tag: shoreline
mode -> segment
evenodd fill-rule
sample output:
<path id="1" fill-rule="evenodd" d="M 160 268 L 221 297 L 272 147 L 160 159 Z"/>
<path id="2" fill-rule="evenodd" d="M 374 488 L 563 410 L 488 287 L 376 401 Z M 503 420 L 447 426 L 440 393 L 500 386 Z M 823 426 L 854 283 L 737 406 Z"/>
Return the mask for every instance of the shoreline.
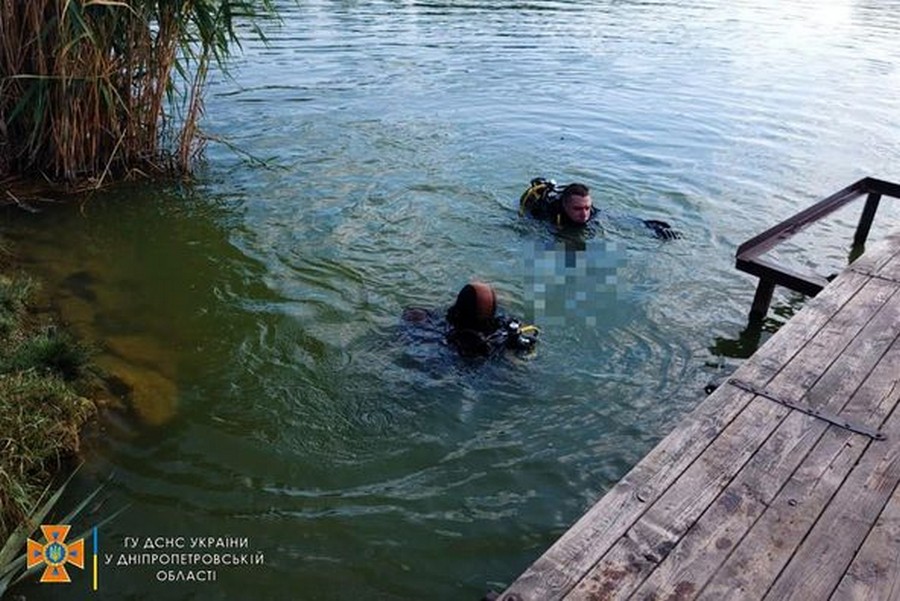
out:
<path id="1" fill-rule="evenodd" d="M 29 522 L 48 490 L 71 474 L 76 467 L 85 429 L 96 423 L 104 406 L 106 384 L 99 370 L 92 360 L 95 350 L 77 339 L 63 327 L 50 308 L 41 306 L 35 298 L 41 285 L 38 279 L 19 268 L 5 241 L 0 240 L 3 246 L 0 256 L 0 330 L 6 343 L 0 349 L 0 445 L 0 548 L 10 544 L 17 557 L 24 543 L 12 539 L 30 536 L 40 524 Z"/>

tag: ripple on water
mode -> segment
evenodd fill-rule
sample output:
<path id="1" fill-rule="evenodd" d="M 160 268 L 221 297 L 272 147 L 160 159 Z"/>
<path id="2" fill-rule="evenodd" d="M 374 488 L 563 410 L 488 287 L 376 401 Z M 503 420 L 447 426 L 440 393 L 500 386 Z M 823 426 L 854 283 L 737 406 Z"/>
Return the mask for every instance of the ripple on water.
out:
<path id="1" fill-rule="evenodd" d="M 212 145 L 202 190 L 177 202 L 148 185 L 128 192 L 129 202 L 87 205 L 87 210 L 22 226 L 36 250 L 35 262 L 61 283 L 70 323 L 96 331 L 124 356 L 127 337 L 148 335 L 175 361 L 172 369 L 155 360 L 153 369 L 178 384 L 177 412 L 163 426 L 108 440 L 107 460 L 121 475 L 121 496 L 140 508 L 120 523 L 125 534 L 179 527 L 191 535 L 243 529 L 265 544 L 267 570 L 253 574 L 262 598 L 291 597 L 300 586 L 324 598 L 472 597 L 484 594 L 484 581 L 510 580 L 699 401 L 705 380 L 753 346 L 745 318 L 756 282 L 733 269 L 735 247 L 775 222 L 867 174 L 897 180 L 896 67 L 900 13 L 890 4 L 866 2 L 579 2 L 407 2 L 283 2 L 284 22 L 271 30 L 269 46 L 249 42 L 231 80 L 214 75 L 204 127 L 268 162 L 269 168 L 243 163 Z M 539 272 L 525 260 L 539 251 L 564 253 L 548 228 L 517 217 L 517 199 L 532 176 L 589 182 L 597 200 L 614 218 L 574 256 L 591 263 L 614 241 L 625 258 L 618 295 L 588 292 L 584 278 Z M 496 283 L 503 307 L 544 327 L 536 358 L 479 363 L 459 360 L 444 346 L 441 332 L 412 336 L 399 321 L 404 308 L 415 305 L 443 312 L 461 285 L 474 276 Z M 826 271 L 844 263 L 855 217 L 844 213 L 780 250 L 777 257 L 804 269 Z M 662 243 L 627 225 L 629 217 L 665 219 L 686 235 L 681 241 Z M 539 284 L 578 309 L 553 316 L 536 304 Z M 896 224 L 896 208 L 882 206 L 876 229 Z M 803 300 L 780 297 L 780 313 L 794 311 Z M 241 591 L 242 582 L 222 582 L 222 591 Z"/>

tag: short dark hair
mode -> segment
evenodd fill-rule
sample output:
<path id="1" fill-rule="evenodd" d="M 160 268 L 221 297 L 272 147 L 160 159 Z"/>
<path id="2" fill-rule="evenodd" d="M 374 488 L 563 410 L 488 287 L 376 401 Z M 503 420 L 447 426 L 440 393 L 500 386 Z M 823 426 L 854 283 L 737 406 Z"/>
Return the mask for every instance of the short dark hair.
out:
<path id="1" fill-rule="evenodd" d="M 571 183 L 564 188 L 560 195 L 560 201 L 564 204 L 568 202 L 571 197 L 576 196 L 588 196 L 590 193 L 590 189 L 585 184 L 579 183 Z"/>

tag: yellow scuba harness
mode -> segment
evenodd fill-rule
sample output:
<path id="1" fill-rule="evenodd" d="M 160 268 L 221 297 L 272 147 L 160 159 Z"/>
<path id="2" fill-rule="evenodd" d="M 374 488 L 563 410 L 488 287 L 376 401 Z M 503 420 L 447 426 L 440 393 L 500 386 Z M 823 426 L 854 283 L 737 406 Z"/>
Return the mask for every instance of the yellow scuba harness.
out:
<path id="1" fill-rule="evenodd" d="M 539 209 L 541 205 L 548 203 L 555 197 L 557 191 L 556 182 L 542 178 L 535 178 L 531 180 L 529 188 L 524 192 L 520 198 L 519 211 L 521 217 L 527 212 L 531 212 Z"/>
<path id="2" fill-rule="evenodd" d="M 567 185 L 559 186 L 555 180 L 538 177 L 532 179 L 529 186 L 519 199 L 519 215 L 523 217 L 526 213 L 536 218 L 550 221 L 558 227 L 562 227 L 568 221 L 559 202 L 561 194 Z M 594 234 L 602 230 L 602 226 L 598 221 L 594 220 L 592 211 L 589 227 Z"/>
<path id="3" fill-rule="evenodd" d="M 520 198 L 519 209 L 519 215 L 523 216 L 527 213 L 537 216 L 542 214 L 546 216 L 553 216 L 555 212 L 550 212 L 551 204 L 557 200 L 559 196 L 560 190 L 557 186 L 555 180 L 542 178 L 534 178 L 531 181 L 528 189 L 524 192 Z M 562 214 L 556 210 L 554 220 L 557 226 L 562 226 Z"/>

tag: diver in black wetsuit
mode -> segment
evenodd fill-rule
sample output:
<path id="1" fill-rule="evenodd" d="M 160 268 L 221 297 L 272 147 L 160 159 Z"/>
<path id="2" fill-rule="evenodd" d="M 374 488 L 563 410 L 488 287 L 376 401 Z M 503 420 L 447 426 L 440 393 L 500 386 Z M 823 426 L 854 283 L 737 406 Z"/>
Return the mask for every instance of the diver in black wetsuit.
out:
<path id="1" fill-rule="evenodd" d="M 559 189 L 553 181 L 535 177 L 520 199 L 520 213 L 527 213 L 539 219 L 547 220 L 561 227 L 587 227 L 597 216 L 599 212 L 593 205 L 589 188 L 581 183 L 572 183 Z M 665 221 L 640 219 L 641 223 L 652 231 L 655 237 L 665 240 L 681 238 L 681 233 L 675 230 Z"/>
<path id="2" fill-rule="evenodd" d="M 465 286 L 459 292 L 455 303 L 449 309 L 446 314 L 445 341 L 461 355 L 467 357 L 490 356 L 505 350 L 527 352 L 533 350 L 537 342 L 538 329 L 534 326 L 524 325 L 520 321 L 498 313 L 496 294 L 493 288 L 485 283 L 476 281 Z M 405 321 L 436 327 L 439 320 L 431 310 L 417 308 L 411 308 L 404 311 L 403 317 Z"/>

